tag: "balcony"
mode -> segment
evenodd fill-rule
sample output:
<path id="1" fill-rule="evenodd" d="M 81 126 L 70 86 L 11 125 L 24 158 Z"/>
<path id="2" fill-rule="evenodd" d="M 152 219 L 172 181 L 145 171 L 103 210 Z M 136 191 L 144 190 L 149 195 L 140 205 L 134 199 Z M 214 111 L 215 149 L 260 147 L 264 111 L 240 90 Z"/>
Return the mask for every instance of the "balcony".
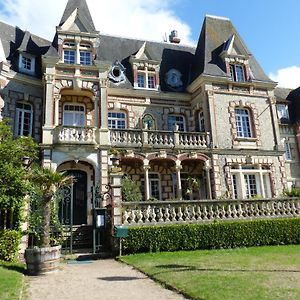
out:
<path id="1" fill-rule="evenodd" d="M 189 132 L 169 131 L 139 130 L 129 129 L 116 129 L 118 130 L 112 129 L 110 132 L 110 145 L 118 147 L 132 147 L 145 148 L 149 147 L 162 149 L 167 148 L 192 149 L 202 149 L 210 147 L 210 133 Z"/>
<path id="2" fill-rule="evenodd" d="M 96 128 L 92 127 L 73 127 L 59 126 L 61 127 L 56 127 L 54 130 L 54 143 L 67 144 L 96 144 Z"/>

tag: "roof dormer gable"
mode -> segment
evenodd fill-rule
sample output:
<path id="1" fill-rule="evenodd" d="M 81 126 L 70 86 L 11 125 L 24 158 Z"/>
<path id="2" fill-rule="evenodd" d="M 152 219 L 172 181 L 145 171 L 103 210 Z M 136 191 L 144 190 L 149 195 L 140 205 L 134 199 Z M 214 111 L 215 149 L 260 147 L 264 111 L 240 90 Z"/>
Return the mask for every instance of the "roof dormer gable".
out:
<path id="1" fill-rule="evenodd" d="M 225 58 L 226 57 L 236 57 L 243 58 L 246 60 L 248 60 L 251 55 L 248 50 L 247 48 L 241 40 L 234 34 L 232 35 L 231 35 L 229 39 L 226 42 L 225 40 L 223 50 L 221 53 L 221 57 Z"/>

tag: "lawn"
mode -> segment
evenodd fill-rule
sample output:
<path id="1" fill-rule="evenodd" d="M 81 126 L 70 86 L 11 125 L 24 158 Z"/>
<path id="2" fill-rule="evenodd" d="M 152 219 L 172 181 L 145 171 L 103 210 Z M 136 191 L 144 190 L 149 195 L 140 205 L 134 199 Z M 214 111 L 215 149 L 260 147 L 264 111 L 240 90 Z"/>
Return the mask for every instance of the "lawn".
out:
<path id="1" fill-rule="evenodd" d="M 0 260 L 0 299 L 3 300 L 15 300 L 20 299 L 21 292 L 23 288 L 23 273 L 25 269 L 25 266 L 19 263 L 9 263 L 1 262 Z"/>
<path id="2" fill-rule="evenodd" d="M 135 267 L 160 282 L 181 292 L 190 298 L 194 299 L 217 300 L 235 299 L 239 300 L 292 299 L 300 299 L 300 245 L 293 245 L 289 246 L 277 246 L 215 250 L 185 251 L 177 252 L 140 254 L 121 257 L 121 260 Z"/>

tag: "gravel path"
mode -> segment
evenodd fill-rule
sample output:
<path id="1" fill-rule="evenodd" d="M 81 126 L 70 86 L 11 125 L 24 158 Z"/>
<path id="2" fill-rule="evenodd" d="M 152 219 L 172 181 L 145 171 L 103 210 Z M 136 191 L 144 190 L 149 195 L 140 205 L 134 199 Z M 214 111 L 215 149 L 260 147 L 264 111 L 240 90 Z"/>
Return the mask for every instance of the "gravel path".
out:
<path id="1" fill-rule="evenodd" d="M 87 262 L 70 264 L 63 264 L 61 270 L 44 276 L 32 277 L 28 277 L 29 289 L 29 300 L 95 300 L 99 299 L 104 300 L 172 300 L 186 299 L 184 297 L 173 292 L 163 288 L 158 284 L 148 278 L 143 274 L 124 264 L 109 259 Z"/>

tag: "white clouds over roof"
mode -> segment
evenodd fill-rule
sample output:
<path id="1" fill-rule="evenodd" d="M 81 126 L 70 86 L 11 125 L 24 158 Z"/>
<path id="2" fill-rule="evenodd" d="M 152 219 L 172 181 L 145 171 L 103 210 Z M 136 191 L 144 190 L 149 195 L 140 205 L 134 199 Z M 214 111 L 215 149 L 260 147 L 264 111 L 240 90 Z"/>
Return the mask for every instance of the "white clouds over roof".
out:
<path id="1" fill-rule="evenodd" d="M 275 73 L 271 73 L 270 72 L 269 77 L 276 82 L 278 82 L 278 86 L 280 87 L 291 88 L 295 88 L 300 87 L 300 67 L 296 66 L 292 66 L 290 67 L 284 68 L 279 70 Z"/>
<path id="2" fill-rule="evenodd" d="M 169 35 L 172 30 L 177 30 L 181 39 L 183 44 L 196 44 L 191 39 L 191 30 L 189 26 L 177 17 L 171 6 L 174 1 L 170 0 L 149 0 L 145 1 L 141 0 L 117 0 L 111 1 L 87 0 L 95 25 L 96 29 L 103 33 L 112 35 L 144 39 L 149 40 L 162 41 L 165 34 Z M 67 1 L 57 0 L 5 0 L 0 11 L 0 19 L 5 22 L 31 32 L 42 37 L 52 40 L 55 30 L 55 26 L 59 24 L 60 19 L 64 11 Z"/>

